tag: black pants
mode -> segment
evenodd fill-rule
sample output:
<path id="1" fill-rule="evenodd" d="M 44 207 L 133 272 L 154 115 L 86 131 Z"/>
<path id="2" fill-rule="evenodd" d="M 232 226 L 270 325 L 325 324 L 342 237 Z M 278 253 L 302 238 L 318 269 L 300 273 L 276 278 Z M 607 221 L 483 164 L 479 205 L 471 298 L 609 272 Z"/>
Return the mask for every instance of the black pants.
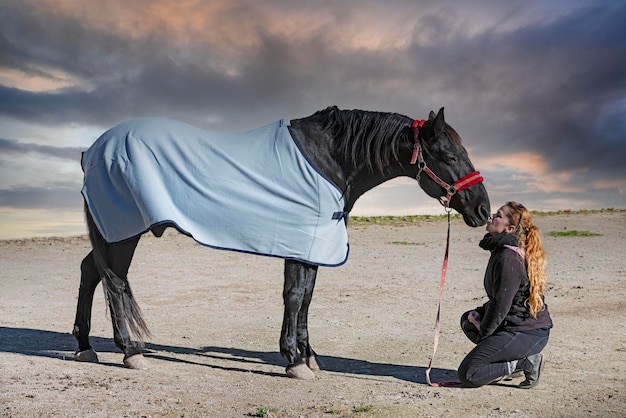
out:
<path id="1" fill-rule="evenodd" d="M 498 331 L 481 341 L 476 327 L 467 320 L 468 310 L 461 318 L 461 327 L 466 336 L 477 345 L 464 359 L 461 363 L 458 370 L 458 377 L 465 386 L 476 387 L 482 386 L 496 381 L 512 372 L 510 362 L 516 361 L 541 352 L 548 342 L 550 329 L 546 328 L 524 331 L 513 332 L 509 331 Z"/>

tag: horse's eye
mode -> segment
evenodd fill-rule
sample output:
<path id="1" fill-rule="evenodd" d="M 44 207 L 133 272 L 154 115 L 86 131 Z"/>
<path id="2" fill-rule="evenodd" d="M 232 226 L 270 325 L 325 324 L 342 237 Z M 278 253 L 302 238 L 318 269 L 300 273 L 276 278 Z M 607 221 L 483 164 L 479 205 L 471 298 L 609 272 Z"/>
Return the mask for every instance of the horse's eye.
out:
<path id="1" fill-rule="evenodd" d="M 447 157 L 446 162 L 451 165 L 452 165 L 456 164 L 457 160 L 455 157 Z"/>

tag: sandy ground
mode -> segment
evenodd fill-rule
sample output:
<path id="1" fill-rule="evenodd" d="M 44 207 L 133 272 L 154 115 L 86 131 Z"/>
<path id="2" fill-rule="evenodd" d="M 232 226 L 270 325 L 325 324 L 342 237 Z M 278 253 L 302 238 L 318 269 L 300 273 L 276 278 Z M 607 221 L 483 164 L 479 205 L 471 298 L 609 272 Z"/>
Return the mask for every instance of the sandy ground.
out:
<path id="1" fill-rule="evenodd" d="M 81 259 L 90 250 L 86 237 L 0 241 L 0 417 L 76 416 L 105 417 L 231 417 L 262 416 L 287 417 L 488 417 L 529 417 L 626 416 L 626 238 L 626 212 L 540 216 L 534 219 L 543 231 L 576 230 L 602 234 L 588 237 L 543 237 L 549 260 L 549 289 L 546 296 L 556 326 L 544 354 L 548 360 L 540 384 L 533 390 L 516 389 L 517 380 L 478 389 L 428 387 L 424 373 L 432 351 L 434 322 L 446 233 L 446 220 L 424 221 L 408 225 L 351 225 L 351 256 L 345 267 L 320 269 L 310 316 L 311 341 L 324 367 L 314 381 L 298 381 L 284 377 L 285 363 L 277 351 L 282 317 L 282 260 L 207 249 L 172 231 L 159 239 L 147 235 L 141 240 L 129 278 L 154 336 L 145 346 L 151 369 L 139 371 L 122 368 L 122 355 L 113 345 L 111 326 L 100 289 L 94 303 L 92 344 L 100 356 L 100 365 L 73 362 L 74 341 L 69 332 L 73 325 Z M 482 276 L 489 255 L 477 246 L 484 229 L 472 229 L 453 219 L 448 279 L 444 293 L 441 340 L 431 376 L 438 381 L 456 378 L 456 367 L 472 346 L 457 326 L 460 313 L 483 302 Z"/>

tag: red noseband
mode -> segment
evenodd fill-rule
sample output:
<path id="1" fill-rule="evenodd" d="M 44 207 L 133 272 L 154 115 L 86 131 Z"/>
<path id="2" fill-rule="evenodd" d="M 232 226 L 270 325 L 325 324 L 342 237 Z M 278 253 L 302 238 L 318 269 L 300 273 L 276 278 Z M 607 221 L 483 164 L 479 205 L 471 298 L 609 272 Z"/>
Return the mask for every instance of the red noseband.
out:
<path id="1" fill-rule="evenodd" d="M 418 164 L 418 171 L 416 178 L 419 183 L 421 173 L 424 172 L 434 181 L 447 191 L 447 195 L 439 198 L 440 201 L 446 208 L 449 207 L 450 200 L 453 195 L 461 191 L 481 182 L 484 180 L 478 171 L 475 171 L 454 182 L 454 184 L 450 185 L 438 177 L 432 170 L 428 168 L 424 160 L 419 140 L 419 131 L 425 123 L 425 120 L 414 120 L 412 124 L 412 129 L 414 133 L 414 146 L 411 164 Z"/>

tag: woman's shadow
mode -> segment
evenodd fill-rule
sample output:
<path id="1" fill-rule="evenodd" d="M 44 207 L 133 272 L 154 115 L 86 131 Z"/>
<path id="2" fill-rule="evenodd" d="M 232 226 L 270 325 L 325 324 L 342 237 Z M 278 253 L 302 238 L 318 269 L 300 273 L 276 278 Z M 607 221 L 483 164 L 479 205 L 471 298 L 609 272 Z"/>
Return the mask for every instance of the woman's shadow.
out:
<path id="1" fill-rule="evenodd" d="M 146 343 L 144 356 L 162 361 L 179 362 L 235 372 L 255 373 L 285 377 L 282 368 L 286 366 L 286 362 L 278 352 L 253 351 L 237 348 L 208 346 L 199 348 L 175 346 Z M 73 361 L 73 354 L 76 348 L 76 342 L 70 333 L 24 328 L 0 327 L 0 352 L 15 353 L 32 356 L 43 357 Z M 427 384 L 425 377 L 425 367 L 372 362 L 356 359 L 324 355 L 318 357 L 322 371 L 353 375 L 358 378 L 391 377 L 418 384 Z M 89 341 L 97 352 L 106 352 L 121 353 L 111 338 L 92 336 Z M 433 368 L 430 374 L 432 381 L 449 381 L 457 378 L 456 370 Z M 281 367 L 281 372 L 270 372 L 257 370 L 257 364 L 263 364 Z M 105 364 L 113 366 L 124 367 L 120 364 Z"/>

